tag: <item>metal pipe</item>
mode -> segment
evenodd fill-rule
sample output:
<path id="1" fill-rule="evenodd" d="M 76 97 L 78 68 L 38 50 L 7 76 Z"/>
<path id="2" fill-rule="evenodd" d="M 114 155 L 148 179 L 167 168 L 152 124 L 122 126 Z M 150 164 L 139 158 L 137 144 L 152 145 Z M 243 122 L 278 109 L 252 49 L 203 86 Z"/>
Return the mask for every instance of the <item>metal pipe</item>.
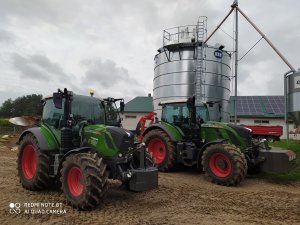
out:
<path id="1" fill-rule="evenodd" d="M 232 5 L 232 7 L 230 11 L 226 16 L 221 22 L 209 36 L 204 42 L 204 43 L 208 43 L 207 42 L 214 34 L 220 27 L 225 21 L 233 11 L 235 7 L 235 5 Z"/>
<path id="2" fill-rule="evenodd" d="M 288 104 L 288 98 L 287 91 L 288 89 L 287 84 L 288 86 L 287 80 L 288 74 L 293 72 L 295 72 L 291 70 L 287 72 L 284 75 L 284 91 L 285 107 L 285 115 L 286 131 L 287 137 L 286 141 L 288 145 L 289 139 L 289 131 L 288 114 L 287 110 Z"/>
<path id="3" fill-rule="evenodd" d="M 238 12 L 237 8 L 238 4 L 238 1 L 236 0 L 234 4 L 235 12 L 235 21 L 236 19 L 235 26 L 236 27 L 235 30 L 236 30 L 235 35 L 235 93 L 234 110 L 234 123 L 236 126 L 237 122 L 237 90 L 238 72 Z"/>
<path id="4" fill-rule="evenodd" d="M 291 70 L 295 72 L 296 70 L 294 68 L 281 53 L 272 43 L 261 31 L 250 19 L 246 16 L 238 6 L 236 6 L 236 8 L 243 16 L 255 29 L 266 41 L 271 47 L 278 55 L 286 64 Z"/>

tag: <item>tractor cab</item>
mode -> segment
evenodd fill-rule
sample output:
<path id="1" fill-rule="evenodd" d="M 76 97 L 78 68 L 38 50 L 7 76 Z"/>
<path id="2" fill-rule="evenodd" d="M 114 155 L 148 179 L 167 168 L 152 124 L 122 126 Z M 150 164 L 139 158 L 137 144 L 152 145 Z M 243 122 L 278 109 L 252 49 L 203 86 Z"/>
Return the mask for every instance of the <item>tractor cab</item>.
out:
<path id="1" fill-rule="evenodd" d="M 195 105 L 194 98 L 185 99 L 166 101 L 159 103 L 162 107 L 162 114 L 161 121 L 167 123 L 174 125 L 175 127 L 183 132 L 185 140 L 191 140 L 199 142 L 200 140 L 200 132 L 201 124 L 209 120 L 209 115 L 207 107 L 205 103 L 202 103 L 198 105 Z"/>
<path id="2" fill-rule="evenodd" d="M 117 99 L 109 97 L 110 98 L 107 98 L 103 99 L 103 103 L 105 108 L 105 119 L 106 117 L 105 123 L 106 125 L 113 126 L 121 127 L 121 118 L 119 112 L 122 113 L 123 113 L 125 104 L 124 105 L 124 100 L 123 98 Z M 118 101 L 120 101 L 120 104 L 119 111 L 116 104 L 117 100 Z"/>
<path id="3" fill-rule="evenodd" d="M 115 102 L 120 101 L 120 112 L 124 111 L 124 100 L 111 98 L 101 99 L 93 97 L 79 95 L 73 94 L 72 99 L 72 103 L 70 107 L 70 121 L 75 128 L 84 122 L 90 124 L 104 124 L 104 125 L 121 127 L 121 121 L 118 109 Z M 52 96 L 43 99 L 44 108 L 43 109 L 42 122 L 50 128 L 54 133 L 58 140 L 60 140 L 60 130 L 63 126 L 64 120 L 64 115 L 65 99 L 62 99 L 61 107 L 56 107 Z"/>

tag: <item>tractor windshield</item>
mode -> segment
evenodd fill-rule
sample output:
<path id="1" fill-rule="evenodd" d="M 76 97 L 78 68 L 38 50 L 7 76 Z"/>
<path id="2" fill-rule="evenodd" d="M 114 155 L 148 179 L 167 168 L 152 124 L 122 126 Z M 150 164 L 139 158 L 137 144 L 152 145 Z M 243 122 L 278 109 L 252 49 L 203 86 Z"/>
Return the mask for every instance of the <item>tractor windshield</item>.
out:
<path id="1" fill-rule="evenodd" d="M 162 117 L 162 121 L 176 125 L 189 124 L 189 111 L 187 107 L 186 103 L 175 103 L 177 104 L 173 104 L 165 105 L 163 106 Z"/>
<path id="2" fill-rule="evenodd" d="M 196 117 L 198 118 L 196 118 L 199 122 L 202 118 L 203 122 L 205 122 L 210 120 L 209 117 L 209 113 L 207 108 L 206 105 L 199 105 L 201 106 L 196 106 Z"/>
<path id="3" fill-rule="evenodd" d="M 71 112 L 73 116 L 73 125 L 77 125 L 82 121 L 86 121 L 92 124 L 104 124 L 104 107 L 98 99 L 79 95 L 74 95 L 72 101 Z M 64 104 L 62 109 L 59 109 L 54 106 L 53 100 L 52 98 L 45 101 L 43 112 L 42 121 L 49 127 L 53 130 L 57 130 L 58 131 L 62 128 L 63 124 L 64 116 L 63 112 Z M 64 103 L 64 98 L 63 101 Z"/>
<path id="4" fill-rule="evenodd" d="M 120 126 L 120 119 L 117 107 L 116 106 L 115 102 L 108 101 L 104 101 L 105 108 L 106 122 L 107 125 L 116 126 Z"/>
<path id="5" fill-rule="evenodd" d="M 176 125 L 180 126 L 181 125 L 185 124 L 189 124 L 190 120 L 190 113 L 186 103 L 177 103 L 173 104 L 163 105 L 162 116 L 162 121 Z M 204 121 L 209 121 L 209 116 L 207 108 L 205 105 L 199 105 L 201 106 L 196 106 L 196 117 L 197 121 L 201 121 L 206 122 Z"/>
<path id="6" fill-rule="evenodd" d="M 99 99 L 83 96 L 78 95 L 74 97 L 72 104 L 72 108 L 71 110 L 75 124 L 77 124 L 82 121 L 86 120 L 88 122 L 92 124 L 104 124 L 104 108 Z"/>

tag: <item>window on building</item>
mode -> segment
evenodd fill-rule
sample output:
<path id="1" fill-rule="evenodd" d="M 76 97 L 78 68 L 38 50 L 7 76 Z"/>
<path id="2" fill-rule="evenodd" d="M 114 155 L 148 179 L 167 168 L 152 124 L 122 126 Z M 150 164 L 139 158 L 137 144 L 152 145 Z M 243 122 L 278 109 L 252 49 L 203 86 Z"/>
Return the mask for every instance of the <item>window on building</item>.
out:
<path id="1" fill-rule="evenodd" d="M 270 123 L 269 120 L 254 120 L 254 123 L 259 124 L 263 124 L 261 123 L 265 124 L 269 124 Z"/>
<path id="2" fill-rule="evenodd" d="M 137 117 L 134 115 L 125 115 L 125 118 L 128 119 L 135 119 Z"/>

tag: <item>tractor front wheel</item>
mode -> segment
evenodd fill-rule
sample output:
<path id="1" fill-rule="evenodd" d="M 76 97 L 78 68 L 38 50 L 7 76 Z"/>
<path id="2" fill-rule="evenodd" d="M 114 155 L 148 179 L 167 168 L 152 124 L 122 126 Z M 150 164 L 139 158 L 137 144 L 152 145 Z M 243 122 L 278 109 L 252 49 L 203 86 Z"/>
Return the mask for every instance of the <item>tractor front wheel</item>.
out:
<path id="1" fill-rule="evenodd" d="M 20 142 L 19 148 L 19 152 L 17 161 L 18 171 L 18 175 L 21 183 L 24 188 L 32 191 L 37 190 L 41 190 L 53 185 L 55 182 L 55 180 L 49 176 L 50 164 L 49 156 L 45 153 L 41 152 L 37 139 L 31 134 L 26 134 Z"/>
<path id="2" fill-rule="evenodd" d="M 105 165 L 100 157 L 95 153 L 79 153 L 75 154 L 72 154 L 66 158 L 63 164 L 61 171 L 61 179 L 62 189 L 66 197 L 68 203 L 74 207 L 78 209 L 87 210 L 96 208 L 100 202 L 107 189 L 107 181 L 108 177 Z"/>
<path id="3" fill-rule="evenodd" d="M 158 129 L 153 129 L 155 130 L 152 130 L 144 136 L 143 141 L 146 145 L 149 152 L 152 153 L 155 163 L 160 171 L 166 171 L 171 169 L 175 166 L 176 162 L 175 158 L 176 160 L 175 146 L 173 142 L 167 134 L 163 131 Z"/>
<path id="4" fill-rule="evenodd" d="M 208 176 L 212 182 L 220 185 L 229 186 L 236 185 L 240 183 L 245 177 L 247 172 L 247 162 L 243 153 L 241 153 L 240 149 L 233 145 L 227 144 L 215 144 L 208 147 L 204 152 L 202 158 L 202 165 L 205 172 L 206 176 Z"/>

